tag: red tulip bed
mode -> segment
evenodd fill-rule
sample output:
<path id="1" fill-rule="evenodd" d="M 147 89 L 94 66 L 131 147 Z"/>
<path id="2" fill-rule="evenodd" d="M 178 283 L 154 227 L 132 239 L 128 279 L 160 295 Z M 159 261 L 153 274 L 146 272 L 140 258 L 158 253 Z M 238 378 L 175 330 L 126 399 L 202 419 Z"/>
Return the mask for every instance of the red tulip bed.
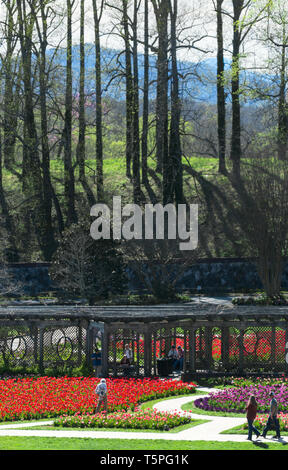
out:
<path id="1" fill-rule="evenodd" d="M 6 421 L 49 418 L 59 417 L 64 414 L 69 415 L 81 414 L 86 415 L 94 413 L 97 402 L 97 397 L 95 393 L 95 389 L 99 379 L 88 377 L 63 377 L 59 378 L 47 377 L 34 378 L 12 379 L 0 380 L 0 421 Z M 177 395 L 194 393 L 196 385 L 192 383 L 188 384 L 175 380 L 165 380 L 145 378 L 141 379 L 112 379 L 107 379 L 108 397 L 108 413 L 129 411 L 134 411 L 139 403 L 150 400 Z"/>

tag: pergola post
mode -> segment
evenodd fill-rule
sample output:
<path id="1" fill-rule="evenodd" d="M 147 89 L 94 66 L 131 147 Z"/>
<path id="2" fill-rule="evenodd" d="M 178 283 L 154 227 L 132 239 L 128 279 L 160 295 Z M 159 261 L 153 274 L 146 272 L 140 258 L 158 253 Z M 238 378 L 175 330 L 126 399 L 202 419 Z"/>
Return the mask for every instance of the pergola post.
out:
<path id="1" fill-rule="evenodd" d="M 205 326 L 205 358 L 207 362 L 207 365 L 209 372 L 212 368 L 212 331 L 213 331 L 212 327 L 208 326 L 210 327 Z"/>
<path id="2" fill-rule="evenodd" d="M 239 372 L 241 373 L 243 372 L 244 348 L 244 329 L 242 328 L 240 329 L 239 342 Z"/>
<path id="3" fill-rule="evenodd" d="M 106 323 L 105 325 L 104 323 L 103 341 L 102 346 L 102 355 L 101 359 L 102 365 L 102 374 L 104 377 L 108 376 L 109 371 L 108 370 L 108 358 L 109 338 L 109 328 Z"/>
<path id="4" fill-rule="evenodd" d="M 191 328 L 189 332 L 189 372 L 193 372 L 192 373 L 196 372 L 196 350 L 195 331 L 196 331 L 195 328 Z"/>
<path id="5" fill-rule="evenodd" d="M 40 327 L 42 328 L 39 328 L 39 372 L 42 374 L 44 371 L 44 328 Z"/>
<path id="6" fill-rule="evenodd" d="M 144 336 L 144 372 L 145 376 L 151 376 L 152 360 L 152 333 L 150 328 L 149 325 L 145 325 Z"/>
<path id="7" fill-rule="evenodd" d="M 286 375 L 288 375 L 288 321 L 286 321 L 285 338 L 285 367 Z"/>
<path id="8" fill-rule="evenodd" d="M 89 323 L 89 327 L 87 328 L 86 335 L 86 363 L 88 367 L 91 363 L 91 356 L 93 349 L 93 329 Z"/>
<path id="9" fill-rule="evenodd" d="M 272 367 L 275 368 L 276 364 L 276 331 L 275 326 L 272 326 L 271 329 L 271 359 Z"/>
<path id="10" fill-rule="evenodd" d="M 183 349 L 184 353 L 183 364 L 183 371 L 186 372 L 187 370 L 187 331 L 184 327 L 184 345 Z M 189 332 L 188 333 L 189 335 Z"/>
<path id="11" fill-rule="evenodd" d="M 229 369 L 229 327 L 222 327 L 221 330 L 221 358 L 223 366 L 223 367 L 225 370 Z"/>

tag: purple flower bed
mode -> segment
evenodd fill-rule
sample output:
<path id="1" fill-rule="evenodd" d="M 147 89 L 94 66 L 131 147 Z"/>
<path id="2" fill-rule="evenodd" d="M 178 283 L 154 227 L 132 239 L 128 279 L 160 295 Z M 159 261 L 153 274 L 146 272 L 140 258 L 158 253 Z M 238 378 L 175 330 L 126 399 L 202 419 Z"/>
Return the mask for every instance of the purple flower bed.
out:
<path id="1" fill-rule="evenodd" d="M 215 393 L 210 393 L 208 397 L 198 399 L 194 401 L 195 406 L 206 411 L 213 411 L 237 413 L 245 413 L 245 409 L 247 405 L 248 400 L 251 395 L 255 395 L 258 405 L 258 413 L 265 413 L 269 411 L 270 398 L 269 395 L 272 390 L 275 394 L 275 398 L 277 399 L 279 412 L 288 412 L 288 386 L 284 384 L 270 386 L 258 384 L 257 385 L 253 385 L 235 388 L 231 388 Z"/>

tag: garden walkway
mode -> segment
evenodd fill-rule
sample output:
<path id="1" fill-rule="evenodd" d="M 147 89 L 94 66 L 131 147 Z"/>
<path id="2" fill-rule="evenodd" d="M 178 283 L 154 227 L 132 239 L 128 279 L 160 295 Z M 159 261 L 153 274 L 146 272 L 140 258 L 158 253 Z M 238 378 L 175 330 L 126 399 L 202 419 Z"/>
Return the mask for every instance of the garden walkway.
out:
<path id="1" fill-rule="evenodd" d="M 179 412 L 182 414 L 189 414 L 192 418 L 197 419 L 209 420 L 210 421 L 177 433 L 163 433 L 124 431 L 88 431 L 82 430 L 78 431 L 68 430 L 33 430 L 33 427 L 38 426 L 52 425 L 53 421 L 51 420 L 26 423 L 6 424 L 0 426 L 0 436 L 54 437 L 61 437 L 111 439 L 115 438 L 126 439 L 152 440 L 195 441 L 201 440 L 206 441 L 231 442 L 243 442 L 247 441 L 247 435 L 225 434 L 220 433 L 242 424 L 246 421 L 245 418 L 237 417 L 222 417 L 205 415 L 187 412 L 184 412 L 181 408 L 184 404 L 192 401 L 195 395 L 192 395 L 173 399 L 165 400 L 154 405 L 154 409 L 161 411 Z M 282 439 L 278 441 L 272 438 L 272 433 L 266 439 L 260 438 L 258 442 L 267 442 L 267 440 L 284 444 L 288 444 L 288 437 Z M 213 391 L 212 389 L 198 388 L 198 390 L 203 390 L 203 395 L 197 395 L 197 398 L 207 396 L 207 392 Z M 32 429 L 22 429 L 28 427 Z"/>

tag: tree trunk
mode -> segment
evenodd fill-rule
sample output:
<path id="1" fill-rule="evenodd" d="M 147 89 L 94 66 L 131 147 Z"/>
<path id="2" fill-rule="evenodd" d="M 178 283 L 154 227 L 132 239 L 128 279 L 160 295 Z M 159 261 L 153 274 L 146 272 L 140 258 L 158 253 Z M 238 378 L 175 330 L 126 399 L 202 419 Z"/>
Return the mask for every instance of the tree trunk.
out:
<path id="1" fill-rule="evenodd" d="M 131 169 L 133 146 L 133 81 L 131 60 L 130 39 L 129 28 L 128 9 L 128 0 L 122 0 L 123 10 L 124 44 L 125 42 L 125 62 L 126 90 L 126 176 L 131 179 L 132 178 Z"/>
<path id="2" fill-rule="evenodd" d="M 232 91 L 232 125 L 231 148 L 231 158 L 233 166 L 233 175 L 237 178 L 240 173 L 241 147 L 241 122 L 240 99 L 240 59 L 239 55 L 240 53 L 241 37 L 239 21 L 243 8 L 244 0 L 233 0 L 233 7 L 234 11 L 233 20 L 233 43 L 232 66 L 232 81 L 231 85 Z"/>
<path id="3" fill-rule="evenodd" d="M 178 0 L 173 0 L 174 4 L 172 8 L 172 0 L 170 2 L 171 32 L 171 47 L 172 69 L 171 111 L 170 135 L 169 154 L 169 158 L 166 172 L 163 168 L 163 198 L 164 204 L 171 202 L 175 199 L 176 204 L 184 204 L 183 183 L 182 152 L 181 146 L 180 129 L 181 105 L 181 101 L 179 95 L 179 83 L 178 76 L 177 53 L 176 20 L 177 22 L 178 8 Z"/>
<path id="4" fill-rule="evenodd" d="M 138 10 L 137 6 L 138 0 L 134 0 L 134 7 L 133 30 L 133 165 L 132 163 L 133 171 L 133 200 L 135 204 L 139 204 L 141 199 L 140 176 L 140 149 L 139 126 L 139 94 L 138 71 L 138 56 L 137 33 L 137 16 Z"/>
<path id="5" fill-rule="evenodd" d="M 258 268 L 259 276 L 262 282 L 265 293 L 269 297 L 279 296 L 281 292 L 281 286 L 282 276 L 284 265 L 282 254 L 273 253 L 274 256 L 268 255 L 267 253 L 262 256 L 260 255 L 258 262 Z"/>
<path id="6" fill-rule="evenodd" d="M 288 125 L 288 119 L 287 112 L 288 112 L 286 100 L 286 48 L 287 46 L 283 44 L 281 54 L 281 68 L 280 77 L 281 75 L 280 84 L 279 96 L 278 111 L 278 158 L 281 160 L 286 160 L 287 154 L 287 147 Z"/>
<path id="7" fill-rule="evenodd" d="M 100 23 L 102 15 L 104 5 L 104 1 L 102 0 L 101 1 L 100 11 L 98 11 L 97 4 L 97 0 L 93 0 L 94 27 L 95 29 L 95 68 L 96 76 L 95 80 L 96 84 L 96 170 L 97 174 L 96 178 L 97 192 L 97 198 L 98 202 L 102 202 L 104 197 L 104 189 L 103 166 L 103 145 L 102 122 L 102 84 L 101 75 L 102 71 L 101 62 L 101 55 L 100 32 Z"/>
<path id="8" fill-rule="evenodd" d="M 65 118 L 63 134 L 64 152 L 64 194 L 66 210 L 66 225 L 68 226 L 77 221 L 76 211 L 75 210 L 75 186 L 74 173 L 72 161 L 72 2 L 67 0 L 67 42 L 66 65 L 66 82 L 65 105 Z"/>
<path id="9" fill-rule="evenodd" d="M 80 5 L 80 68 L 79 91 L 79 133 L 77 149 L 77 161 L 79 168 L 79 181 L 80 181 L 87 198 L 89 206 L 93 206 L 96 201 L 93 192 L 90 187 L 86 179 L 85 169 L 86 151 L 85 145 L 86 129 L 85 102 L 85 38 L 84 34 L 85 22 L 85 0 L 81 0 Z"/>
<path id="10" fill-rule="evenodd" d="M 8 248 L 7 248 L 5 253 L 7 262 L 19 262 L 19 255 L 16 240 L 16 229 L 13 218 L 10 214 L 9 208 L 7 202 L 5 195 L 3 186 L 2 173 L 2 163 L 3 159 L 2 146 L 2 137 L 0 132 L 0 205 L 2 210 L 2 214 L 4 219 L 5 228 L 7 233 Z"/>
<path id="11" fill-rule="evenodd" d="M 39 69 L 40 104 L 41 124 L 41 136 L 42 158 L 43 180 L 43 190 L 44 208 L 47 231 L 47 254 L 46 259 L 50 261 L 55 250 L 56 246 L 53 229 L 52 218 L 52 192 L 51 188 L 52 186 L 50 174 L 50 152 L 48 138 L 47 104 L 46 102 L 47 90 L 46 65 L 46 50 L 48 42 L 47 41 L 47 10 L 45 13 L 45 8 L 43 3 L 41 3 L 42 37 L 39 33 L 40 48 Z"/>
<path id="12" fill-rule="evenodd" d="M 2 67 L 4 70 L 4 76 L 5 80 L 4 85 L 4 113 L 3 120 L 4 138 L 3 145 L 4 167 L 10 171 L 14 172 L 14 164 L 16 137 L 16 133 L 18 117 L 18 105 L 19 97 L 14 95 L 18 93 L 17 90 L 13 93 L 13 77 L 15 77 L 16 69 L 13 73 L 13 65 L 15 62 L 13 55 L 15 47 L 14 30 L 15 26 L 13 17 L 14 11 L 13 3 L 9 0 L 6 3 L 7 12 L 6 39 L 6 53 L 5 58 L 2 59 Z"/>
<path id="13" fill-rule="evenodd" d="M 225 70 L 224 59 L 223 31 L 222 5 L 224 0 L 217 0 L 217 11 L 216 9 L 217 17 L 217 107 L 218 129 L 218 142 L 219 162 L 218 171 L 223 174 L 227 174 L 226 163 L 225 164 L 226 154 L 226 116 L 225 95 L 224 74 Z"/>
<path id="14" fill-rule="evenodd" d="M 167 170 L 168 142 L 168 20 L 169 4 L 170 0 L 152 0 L 156 18 L 158 35 L 157 77 L 157 86 L 156 109 L 156 160 L 157 164 L 156 171 L 160 173 Z"/>
<path id="15" fill-rule="evenodd" d="M 35 121 L 32 82 L 32 35 L 34 20 L 32 13 L 27 14 L 26 11 L 25 1 L 17 0 L 19 31 L 19 36 L 21 51 L 23 74 L 24 106 L 24 134 L 23 157 L 22 171 L 23 183 L 23 190 L 26 197 L 30 201 L 29 211 L 32 216 L 36 234 L 38 238 L 40 248 L 46 260 L 50 255 L 51 228 L 47 222 L 43 194 L 43 180 L 41 172 L 41 166 L 38 147 L 38 139 Z M 31 11 L 36 4 L 32 2 Z"/>
<path id="16" fill-rule="evenodd" d="M 143 100 L 142 127 L 142 158 L 141 162 L 142 172 L 142 181 L 145 186 L 148 182 L 147 166 L 148 164 L 147 160 L 148 158 L 148 137 L 149 115 L 149 15 L 148 0 L 145 0 L 144 25 L 144 77 Z"/>

